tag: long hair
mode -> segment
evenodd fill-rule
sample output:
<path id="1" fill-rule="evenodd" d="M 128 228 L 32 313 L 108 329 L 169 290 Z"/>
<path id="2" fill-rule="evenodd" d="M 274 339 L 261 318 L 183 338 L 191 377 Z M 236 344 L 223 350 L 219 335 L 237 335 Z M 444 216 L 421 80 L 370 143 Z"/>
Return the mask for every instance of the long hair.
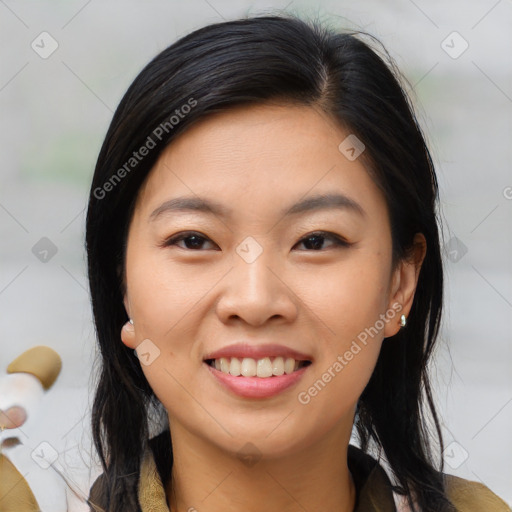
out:
<path id="1" fill-rule="evenodd" d="M 355 424 L 364 451 L 374 445 L 384 452 L 395 481 L 395 490 L 407 497 L 409 504 L 427 512 L 454 510 L 444 491 L 442 457 L 435 461 L 444 446 L 429 384 L 428 365 L 437 337 L 442 310 L 443 278 L 437 215 L 438 188 L 433 163 L 413 109 L 401 84 L 401 77 L 384 48 L 374 49 L 361 33 L 342 33 L 315 22 L 306 22 L 291 16 L 263 16 L 209 25 L 182 38 L 155 57 L 134 80 L 116 109 L 98 158 L 91 187 L 86 228 L 89 279 L 93 312 L 101 357 L 101 369 L 93 406 L 92 423 L 93 438 L 104 470 L 108 510 L 115 512 L 139 510 L 136 487 L 139 467 L 148 436 L 148 410 L 158 402 L 132 350 L 120 343 L 120 329 L 128 319 L 123 303 L 124 254 L 128 228 L 139 189 L 161 153 L 177 135 L 208 114 L 224 111 L 234 106 L 273 102 L 319 107 L 365 144 L 364 165 L 385 197 L 390 217 L 394 265 L 409 254 L 415 233 L 424 233 L 427 247 L 406 329 L 385 340 L 373 374 L 358 403 Z M 431 447 L 431 437 L 437 438 L 438 454 Z M 143 157 L 137 153 L 142 146 L 150 148 Z M 433 420 L 434 435 L 429 431 L 429 418 Z"/>

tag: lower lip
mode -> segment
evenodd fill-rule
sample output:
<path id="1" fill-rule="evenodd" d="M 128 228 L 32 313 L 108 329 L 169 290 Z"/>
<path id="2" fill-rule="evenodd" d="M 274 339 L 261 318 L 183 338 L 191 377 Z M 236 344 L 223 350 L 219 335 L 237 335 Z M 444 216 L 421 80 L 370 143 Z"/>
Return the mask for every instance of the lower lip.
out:
<path id="1" fill-rule="evenodd" d="M 217 370 L 208 364 L 204 363 L 213 376 L 223 385 L 235 394 L 242 397 L 249 398 L 268 398 L 276 395 L 291 387 L 299 381 L 311 364 L 296 371 L 290 374 L 285 374 L 281 376 L 273 376 L 268 378 L 235 376 L 230 375 Z"/>

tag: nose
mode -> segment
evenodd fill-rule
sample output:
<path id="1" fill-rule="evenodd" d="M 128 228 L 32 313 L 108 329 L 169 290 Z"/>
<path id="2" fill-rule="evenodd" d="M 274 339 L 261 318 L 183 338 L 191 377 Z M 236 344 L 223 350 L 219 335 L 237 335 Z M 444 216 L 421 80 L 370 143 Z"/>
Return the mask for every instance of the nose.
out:
<path id="1" fill-rule="evenodd" d="M 273 268 L 271 258 L 266 256 L 264 251 L 255 261 L 248 263 L 239 257 L 235 258 L 235 265 L 223 281 L 223 287 L 220 298 L 217 302 L 216 311 L 222 322 L 229 323 L 237 319 L 255 327 L 263 325 L 270 320 L 285 323 L 293 322 L 297 315 L 297 298 L 292 290 L 291 283 L 286 283 L 278 269 Z"/>

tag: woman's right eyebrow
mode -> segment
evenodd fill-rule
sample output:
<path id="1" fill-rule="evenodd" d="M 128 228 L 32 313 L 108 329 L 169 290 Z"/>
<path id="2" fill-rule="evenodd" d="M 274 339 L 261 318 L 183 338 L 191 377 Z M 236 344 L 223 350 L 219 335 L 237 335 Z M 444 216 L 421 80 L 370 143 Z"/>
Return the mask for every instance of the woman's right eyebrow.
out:
<path id="1" fill-rule="evenodd" d="M 157 208 L 150 214 L 149 219 L 151 221 L 155 220 L 160 216 L 167 213 L 184 212 L 192 211 L 206 213 L 221 217 L 231 217 L 233 213 L 231 209 L 226 207 L 220 203 L 197 196 L 181 196 L 166 201 Z"/>
<path id="2" fill-rule="evenodd" d="M 319 194 L 307 197 L 289 207 L 284 208 L 279 214 L 279 218 L 283 218 L 308 212 L 329 209 L 339 209 L 355 213 L 365 218 L 366 213 L 359 203 L 345 195 L 340 193 L 329 193 L 327 194 Z M 154 221 L 163 214 L 179 212 L 200 212 L 209 214 L 224 218 L 229 218 L 233 216 L 233 210 L 218 202 L 197 196 L 181 196 L 165 201 L 150 214 L 149 220 Z"/>

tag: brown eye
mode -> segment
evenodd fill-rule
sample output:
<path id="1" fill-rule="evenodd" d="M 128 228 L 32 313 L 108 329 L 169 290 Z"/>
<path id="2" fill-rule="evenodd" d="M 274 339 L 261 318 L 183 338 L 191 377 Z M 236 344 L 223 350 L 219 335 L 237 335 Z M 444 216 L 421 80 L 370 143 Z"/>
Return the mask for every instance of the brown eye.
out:
<path id="1" fill-rule="evenodd" d="M 298 245 L 303 244 L 306 250 L 320 251 L 325 249 L 324 244 L 326 240 L 331 242 L 330 246 L 339 247 L 348 247 L 350 244 L 342 239 L 338 236 L 332 233 L 326 232 L 317 232 L 308 235 L 301 240 Z"/>
<path id="2" fill-rule="evenodd" d="M 209 239 L 196 232 L 186 232 L 174 236 L 170 238 L 165 241 L 164 246 L 177 246 L 183 249 L 192 250 L 199 250 L 203 249 L 205 242 L 213 244 Z M 182 245 L 178 244 L 182 243 Z"/>

